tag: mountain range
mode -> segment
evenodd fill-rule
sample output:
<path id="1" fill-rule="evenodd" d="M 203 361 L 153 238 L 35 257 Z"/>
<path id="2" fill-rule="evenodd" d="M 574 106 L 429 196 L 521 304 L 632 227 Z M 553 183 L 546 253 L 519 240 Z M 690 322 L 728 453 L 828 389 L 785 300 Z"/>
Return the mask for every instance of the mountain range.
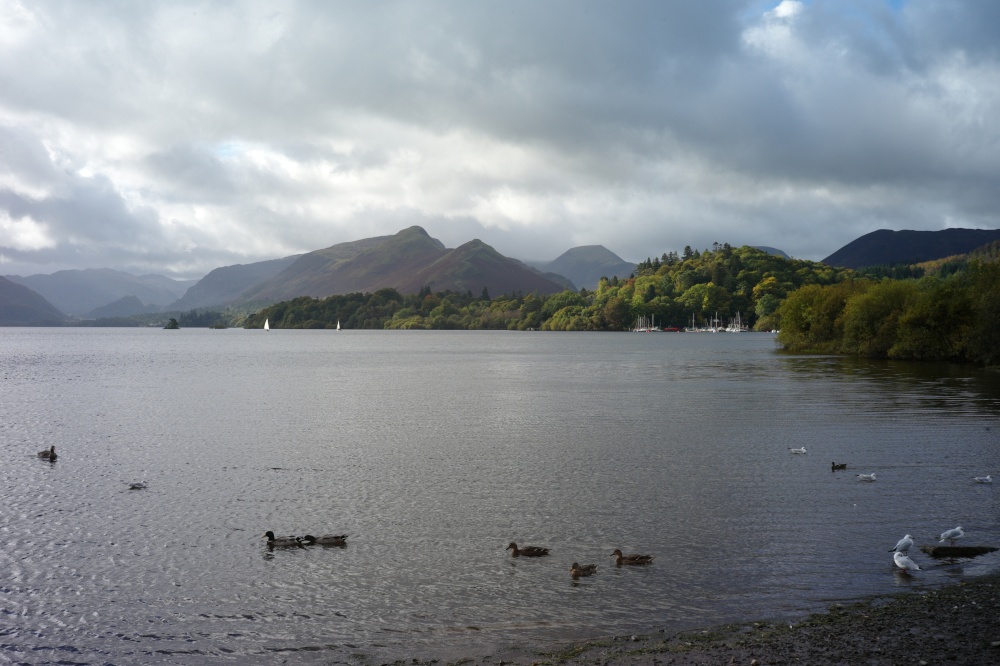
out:
<path id="1" fill-rule="evenodd" d="M 145 312 L 178 311 L 235 306 L 254 307 L 306 295 L 315 297 L 392 288 L 404 293 L 415 293 L 427 285 L 434 291 L 448 290 L 480 294 L 484 289 L 493 295 L 516 292 L 551 294 L 567 289 L 596 288 L 601 277 L 627 278 L 637 266 L 599 245 L 574 247 L 550 262 L 529 264 L 504 256 L 478 239 L 450 250 L 417 225 L 391 235 L 346 242 L 312 252 L 272 260 L 217 268 L 198 281 L 177 281 L 158 275 L 136 276 L 108 269 L 69 270 L 46 275 L 0 277 L 0 325 L 49 325 L 63 323 L 69 315 L 89 318 L 126 316 Z M 962 254 L 1000 238 L 1000 230 L 951 229 L 935 232 L 879 230 L 858 238 L 823 260 L 826 264 L 850 268 L 922 262 Z M 771 253 L 784 255 L 782 251 L 766 248 Z"/>

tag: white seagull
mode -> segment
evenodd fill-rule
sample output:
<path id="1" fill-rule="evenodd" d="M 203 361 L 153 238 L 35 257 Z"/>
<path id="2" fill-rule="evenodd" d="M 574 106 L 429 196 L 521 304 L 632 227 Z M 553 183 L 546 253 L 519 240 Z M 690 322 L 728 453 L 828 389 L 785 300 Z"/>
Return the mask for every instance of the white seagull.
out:
<path id="1" fill-rule="evenodd" d="M 956 527 L 956 528 L 948 530 L 942 533 L 939 540 L 941 542 L 948 541 L 950 545 L 954 545 L 956 540 L 964 537 L 965 534 L 961 526 Z"/>
<path id="2" fill-rule="evenodd" d="M 911 535 L 906 534 L 903 538 L 899 540 L 895 547 L 888 552 L 907 553 L 909 549 L 914 543 Z"/>
<path id="3" fill-rule="evenodd" d="M 981 476 L 973 477 L 975 482 L 980 483 L 984 483 L 988 484 L 993 482 L 990 474 L 985 476 Z"/>
<path id="4" fill-rule="evenodd" d="M 806 449 L 805 447 L 795 448 L 791 448 L 790 446 L 789 451 L 794 454 L 806 454 Z"/>
<path id="5" fill-rule="evenodd" d="M 876 481 L 876 476 L 875 472 L 870 474 L 858 474 L 857 477 L 862 481 L 867 481 L 871 482 Z"/>
<path id="6" fill-rule="evenodd" d="M 893 559 L 896 566 L 905 571 L 913 571 L 922 570 L 906 553 L 897 551 L 893 554 Z"/>

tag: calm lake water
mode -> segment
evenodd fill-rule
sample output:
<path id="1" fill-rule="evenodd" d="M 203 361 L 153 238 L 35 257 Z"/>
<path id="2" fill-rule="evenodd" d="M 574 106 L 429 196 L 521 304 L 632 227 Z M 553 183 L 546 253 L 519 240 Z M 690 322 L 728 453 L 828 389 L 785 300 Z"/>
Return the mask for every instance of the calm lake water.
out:
<path id="1" fill-rule="evenodd" d="M 348 663 L 489 654 L 500 646 L 678 629 L 742 619 L 797 618 L 835 602 L 904 589 L 927 589 L 998 569 L 998 555 L 938 564 L 916 550 L 912 555 L 926 570 L 911 576 L 894 571 L 889 550 L 907 532 L 923 545 L 948 528 L 963 525 L 969 545 L 1000 545 L 1000 488 L 973 483 L 973 475 L 1000 474 L 1000 382 L 996 373 L 969 367 L 918 365 L 783 354 L 769 334 L 649 334 L 0 328 L 0 661 L 84 663 Z M 347 548 L 267 549 L 261 536 L 269 528 L 279 534 L 348 533 Z M 649 568 L 614 567 L 613 549 L 656 555 Z M 514 560 L 505 548 L 510 541 L 552 548 L 548 558 Z M 598 564 L 596 575 L 573 582 L 568 571 L 572 561 Z M 60 458 L 51 465 L 35 455 L 53 444 Z M 878 474 L 875 484 L 858 481 L 861 472 Z M 848 463 L 847 471 L 831 472 L 831 461 Z M 131 491 L 127 483 L 141 480 L 148 489 Z"/>

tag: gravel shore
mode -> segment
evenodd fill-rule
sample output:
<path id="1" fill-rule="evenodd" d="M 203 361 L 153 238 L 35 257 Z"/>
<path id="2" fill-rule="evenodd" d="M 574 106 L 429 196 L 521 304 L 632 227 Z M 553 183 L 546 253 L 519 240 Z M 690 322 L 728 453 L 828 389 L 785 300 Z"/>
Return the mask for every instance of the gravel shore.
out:
<path id="1" fill-rule="evenodd" d="M 927 592 L 907 592 L 885 597 L 877 597 L 849 605 L 837 605 L 792 624 L 763 621 L 720 626 L 696 631 L 619 637 L 568 645 L 556 652 L 534 652 L 530 649 L 508 649 L 497 655 L 451 661 L 406 663 L 489 664 L 495 666 L 567 664 L 621 666 L 727 664 L 766 666 L 788 664 L 832 665 L 968 664 L 975 665 L 1000 664 L 1000 573 Z"/>

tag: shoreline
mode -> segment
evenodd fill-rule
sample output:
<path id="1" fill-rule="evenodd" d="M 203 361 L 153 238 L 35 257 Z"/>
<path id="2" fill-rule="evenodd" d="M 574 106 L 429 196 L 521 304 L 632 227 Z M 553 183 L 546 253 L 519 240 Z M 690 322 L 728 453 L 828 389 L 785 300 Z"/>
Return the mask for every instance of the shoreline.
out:
<path id="1" fill-rule="evenodd" d="M 699 629 L 568 642 L 557 650 L 542 650 L 529 645 L 505 647 L 494 654 L 456 659 L 401 659 L 394 664 L 427 664 L 515 666 L 581 665 L 624 666 L 735 664 L 761 666 L 788 664 L 832 665 L 865 663 L 870 665 L 923 664 L 977 664 L 1000 663 L 1000 573 L 992 573 L 929 591 L 908 591 L 829 606 L 828 610 L 809 615 L 797 622 L 766 620 L 738 622 Z"/>

